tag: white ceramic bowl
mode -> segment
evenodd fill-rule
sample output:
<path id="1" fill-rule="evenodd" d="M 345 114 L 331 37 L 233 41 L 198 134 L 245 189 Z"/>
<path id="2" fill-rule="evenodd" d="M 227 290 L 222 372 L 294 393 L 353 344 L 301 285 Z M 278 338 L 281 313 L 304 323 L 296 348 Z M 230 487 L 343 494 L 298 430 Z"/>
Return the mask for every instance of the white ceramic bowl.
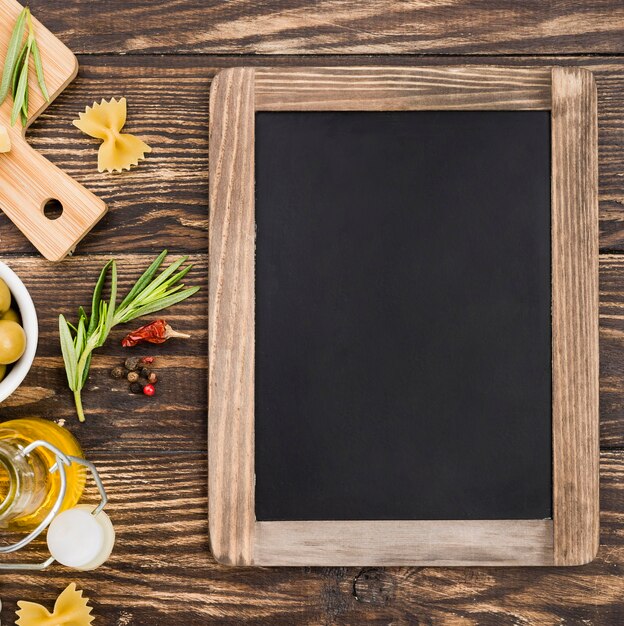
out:
<path id="1" fill-rule="evenodd" d="M 7 285 L 19 310 L 22 319 L 22 323 L 26 336 L 26 350 L 20 359 L 12 365 L 9 373 L 0 383 L 0 403 L 13 393 L 22 382 L 30 369 L 35 356 L 38 340 L 38 322 L 35 307 L 31 297 L 25 286 L 16 274 L 5 264 L 0 261 L 0 277 Z"/>

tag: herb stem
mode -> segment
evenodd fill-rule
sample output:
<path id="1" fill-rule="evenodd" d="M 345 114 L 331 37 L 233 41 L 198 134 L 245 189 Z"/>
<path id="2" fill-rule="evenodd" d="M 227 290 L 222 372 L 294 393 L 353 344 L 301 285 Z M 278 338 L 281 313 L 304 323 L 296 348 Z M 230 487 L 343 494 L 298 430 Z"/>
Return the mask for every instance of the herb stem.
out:
<path id="1" fill-rule="evenodd" d="M 81 422 L 85 420 L 81 392 L 87 380 L 93 352 L 104 344 L 111 331 L 116 325 L 127 322 L 147 314 L 156 312 L 182 301 L 196 293 L 200 287 L 185 287 L 179 281 L 185 276 L 192 266 L 175 273 L 178 268 L 186 262 L 187 257 L 183 257 L 156 275 L 167 254 L 165 249 L 138 280 L 119 306 L 117 306 L 117 266 L 115 260 L 109 261 L 101 271 L 93 292 L 90 318 L 86 313 L 83 307 L 79 308 L 77 324 L 70 324 L 63 315 L 59 315 L 59 329 L 61 348 L 66 370 L 69 388 L 73 391 L 77 414 Z M 102 299 L 103 287 L 110 273 L 110 293 L 108 301 Z"/>
<path id="2" fill-rule="evenodd" d="M 37 80 L 41 93 L 46 101 L 50 100 L 45 80 L 40 51 L 36 39 L 35 30 L 30 10 L 25 6 L 20 13 L 14 25 L 4 63 L 4 67 L 0 84 L 0 105 L 4 101 L 11 89 L 13 100 L 13 106 L 10 125 L 14 125 L 18 117 L 21 117 L 22 127 L 26 126 L 28 122 L 29 86 L 28 76 L 31 55 L 33 59 Z M 22 44 L 25 32 L 27 32 L 26 42 Z"/>
<path id="3" fill-rule="evenodd" d="M 79 421 L 81 422 L 85 422 L 85 417 L 82 403 L 81 392 L 81 388 L 73 392 L 75 405 Z"/>

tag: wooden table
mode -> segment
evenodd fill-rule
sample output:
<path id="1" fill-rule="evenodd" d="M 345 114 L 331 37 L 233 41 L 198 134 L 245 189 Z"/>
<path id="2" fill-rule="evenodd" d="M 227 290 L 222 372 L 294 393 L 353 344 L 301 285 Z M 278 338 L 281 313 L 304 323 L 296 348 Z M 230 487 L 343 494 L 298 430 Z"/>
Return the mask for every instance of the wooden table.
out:
<path id="1" fill-rule="evenodd" d="M 117 547 L 109 563 L 94 573 L 79 574 L 57 566 L 42 574 L 0 575 L 3 623 L 12 623 L 17 599 L 51 602 L 73 580 L 92 598 L 97 625 L 202 625 L 206 623 L 524 625 L 571 624 L 614 625 L 624 622 L 624 250 L 624 7 L 620 0 L 560 0 L 518 3 L 511 0 L 452 0 L 444 2 L 338 0 L 210 1 L 151 2 L 144 0 L 32 0 L 32 11 L 80 56 L 80 76 L 30 130 L 31 144 L 109 203 L 110 213 L 79 247 L 74 257 L 55 266 L 42 259 L 5 217 L 0 217 L 0 256 L 18 272 L 33 295 L 40 317 L 40 345 L 35 364 L 23 387 L 0 407 L 0 417 L 44 416 L 69 426 L 101 471 L 111 497 L 109 511 L 118 531 Z M 119 328 L 95 358 L 84 396 L 88 422 L 79 426 L 65 382 L 57 336 L 57 315 L 87 303 L 99 269 L 110 256 L 118 258 L 124 286 L 162 249 L 191 255 L 196 265 L 188 283 L 207 285 L 208 96 L 211 79 L 219 68 L 243 65 L 321 64 L 435 65 L 439 64 L 582 65 L 595 71 L 599 93 L 601 249 L 601 548 L 592 565 L 567 569 L 429 568 L 241 569 L 218 566 L 208 552 L 206 476 L 206 363 L 207 289 L 166 315 L 174 326 L 193 333 L 193 339 L 142 351 L 159 355 L 157 368 L 162 375 L 157 397 L 131 396 L 124 384 L 109 378 L 108 371 L 123 360 Z M 127 96 L 129 105 L 128 130 L 146 139 L 155 150 L 144 163 L 122 176 L 96 173 L 96 144 L 70 124 L 84 106 L 111 96 Z"/>

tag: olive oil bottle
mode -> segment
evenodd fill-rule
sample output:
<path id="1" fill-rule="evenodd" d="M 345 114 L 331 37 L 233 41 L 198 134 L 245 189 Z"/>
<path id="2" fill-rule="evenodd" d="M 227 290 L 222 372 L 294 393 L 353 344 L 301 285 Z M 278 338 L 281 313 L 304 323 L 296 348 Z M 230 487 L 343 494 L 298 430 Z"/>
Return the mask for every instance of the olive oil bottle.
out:
<path id="1" fill-rule="evenodd" d="M 71 433 L 55 423 L 37 418 L 9 420 L 0 424 L 0 538 L 3 533 L 17 531 L 31 531 L 43 521 L 54 505 L 60 494 L 61 486 L 59 473 L 50 471 L 56 461 L 55 454 L 43 447 L 38 447 L 26 456 L 22 452 L 26 446 L 37 440 L 41 440 L 51 444 L 67 455 L 84 458 L 81 448 Z M 73 507 L 77 504 L 83 492 L 86 479 L 86 468 L 73 462 L 66 470 L 67 478 L 67 488 L 61 511 Z"/>

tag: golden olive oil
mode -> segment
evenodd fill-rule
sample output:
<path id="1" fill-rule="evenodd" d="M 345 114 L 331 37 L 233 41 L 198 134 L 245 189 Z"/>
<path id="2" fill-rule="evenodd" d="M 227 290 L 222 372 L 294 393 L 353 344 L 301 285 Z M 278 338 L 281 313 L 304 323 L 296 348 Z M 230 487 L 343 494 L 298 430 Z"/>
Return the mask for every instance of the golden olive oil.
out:
<path id="1" fill-rule="evenodd" d="M 59 497 L 61 486 L 59 472 L 50 472 L 50 468 L 56 463 L 56 456 L 46 448 L 38 447 L 26 457 L 20 452 L 33 441 L 42 440 L 51 444 L 67 455 L 83 458 L 83 454 L 77 441 L 68 430 L 52 422 L 37 418 L 26 418 L 0 423 L 0 531 L 30 531 L 37 527 L 50 511 Z M 61 510 L 71 508 L 77 504 L 83 492 L 86 478 L 86 468 L 74 463 L 66 467 L 67 487 Z"/>

